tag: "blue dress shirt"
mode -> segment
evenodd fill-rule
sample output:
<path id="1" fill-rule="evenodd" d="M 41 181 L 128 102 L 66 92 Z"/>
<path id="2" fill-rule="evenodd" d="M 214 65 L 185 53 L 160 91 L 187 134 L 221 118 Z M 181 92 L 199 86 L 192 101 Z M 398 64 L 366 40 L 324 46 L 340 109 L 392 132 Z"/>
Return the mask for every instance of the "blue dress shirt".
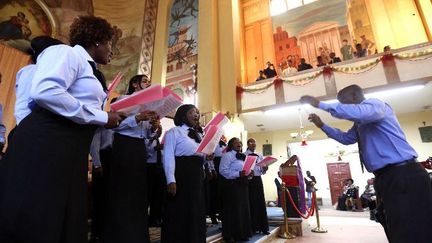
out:
<path id="1" fill-rule="evenodd" d="M 65 45 L 57 45 L 46 48 L 39 56 L 36 64 L 37 68 L 33 78 L 30 96 L 39 106 L 65 117 L 79 124 L 88 124 L 105 125 L 108 120 L 108 113 L 102 110 L 102 106 L 106 96 L 102 86 L 93 73 L 92 68 L 88 62 L 93 60 L 84 48 L 78 45 L 72 47 Z"/>
<path id="2" fill-rule="evenodd" d="M 343 144 L 354 144 L 360 139 L 362 147 L 363 156 L 366 169 L 370 172 L 375 171 L 389 164 L 393 164 L 418 157 L 417 153 L 408 143 L 397 119 L 391 107 L 382 101 L 374 98 L 364 100 L 359 104 L 339 104 L 341 103 L 328 104 L 320 102 L 318 107 L 328 112 L 333 116 L 337 118 L 349 120 L 355 123 L 353 127 L 346 132 L 325 125 L 321 128 L 329 137 L 334 139 Z M 356 124 L 358 127 L 359 138 L 357 138 L 356 129 Z"/>
<path id="3" fill-rule="evenodd" d="M 167 181 L 167 184 L 174 182 L 176 182 L 175 177 L 175 156 L 202 156 L 202 154 L 197 154 L 196 149 L 198 148 L 199 144 L 193 139 L 188 136 L 188 129 L 191 128 L 186 125 L 183 125 L 172 128 L 165 133 L 164 145 L 163 154 L 163 164 L 166 177 Z"/>
<path id="4" fill-rule="evenodd" d="M 24 67 L 19 70 L 16 76 L 16 96 L 15 109 L 14 113 L 17 125 L 27 116 L 32 112 L 28 106 L 31 101 L 30 95 L 30 91 L 33 77 L 36 71 L 36 64 L 31 64 Z"/>
<path id="5" fill-rule="evenodd" d="M 266 173 L 264 171 L 261 166 L 255 166 L 254 169 L 254 176 L 260 176 Z M 243 154 L 248 155 L 249 155 L 253 153 L 258 155 L 256 162 L 256 164 L 259 163 L 262 159 L 263 161 L 263 155 L 252 151 L 248 149 L 247 149 L 245 153 Z"/>
<path id="6" fill-rule="evenodd" d="M 219 170 L 219 172 L 224 178 L 229 179 L 235 179 L 240 177 L 239 171 L 240 173 L 243 169 L 244 161 L 236 158 L 237 151 L 232 150 L 228 152 L 227 152 L 222 156 L 220 165 Z"/>

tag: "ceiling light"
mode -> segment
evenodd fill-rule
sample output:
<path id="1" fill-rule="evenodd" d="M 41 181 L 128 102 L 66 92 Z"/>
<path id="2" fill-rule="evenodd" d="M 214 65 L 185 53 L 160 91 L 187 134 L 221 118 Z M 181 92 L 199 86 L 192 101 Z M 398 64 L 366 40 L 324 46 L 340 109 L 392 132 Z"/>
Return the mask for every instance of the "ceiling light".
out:
<path id="1" fill-rule="evenodd" d="M 390 96 L 399 95 L 403 93 L 410 92 L 414 91 L 419 90 L 425 87 L 424 83 L 419 85 L 415 85 L 411 86 L 403 87 L 387 90 L 373 92 L 367 93 L 365 95 L 366 98 L 381 98 Z"/>

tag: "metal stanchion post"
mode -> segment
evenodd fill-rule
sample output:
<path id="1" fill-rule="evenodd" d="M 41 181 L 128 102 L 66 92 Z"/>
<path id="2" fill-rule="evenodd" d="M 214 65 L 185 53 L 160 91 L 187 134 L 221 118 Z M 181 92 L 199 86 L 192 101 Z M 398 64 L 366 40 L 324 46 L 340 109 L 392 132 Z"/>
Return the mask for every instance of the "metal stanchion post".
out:
<path id="1" fill-rule="evenodd" d="M 323 228 L 321 228 L 320 223 L 318 208 L 315 189 L 314 187 L 313 194 L 314 202 L 315 206 L 315 210 L 317 222 L 317 227 L 312 229 L 311 231 L 317 233 L 327 233 L 327 230 Z"/>
<path id="2" fill-rule="evenodd" d="M 287 216 L 286 199 L 287 199 L 285 195 L 286 195 L 286 187 L 284 182 L 282 182 L 282 186 L 281 191 L 282 189 L 282 195 L 283 201 L 282 205 L 284 213 L 284 229 L 282 233 L 282 228 L 280 228 L 280 232 L 279 237 L 281 238 L 288 239 L 292 239 L 296 238 L 296 236 L 290 233 L 288 229 L 288 221 Z"/>

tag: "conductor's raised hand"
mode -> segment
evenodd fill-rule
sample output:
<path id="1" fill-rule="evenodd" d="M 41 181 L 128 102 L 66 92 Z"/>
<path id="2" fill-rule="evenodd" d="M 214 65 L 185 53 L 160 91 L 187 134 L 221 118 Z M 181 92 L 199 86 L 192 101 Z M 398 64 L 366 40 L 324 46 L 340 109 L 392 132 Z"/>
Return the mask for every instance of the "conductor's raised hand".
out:
<path id="1" fill-rule="evenodd" d="M 105 128 L 114 128 L 119 126 L 122 121 L 123 120 L 127 117 L 126 116 L 124 113 L 120 112 L 107 112 L 108 114 L 108 120 L 106 126 L 105 124 Z"/>
<path id="2" fill-rule="evenodd" d="M 319 100 L 316 98 L 312 96 L 307 95 L 300 97 L 300 103 L 305 104 L 309 104 L 314 107 L 318 107 L 319 105 Z"/>
<path id="3" fill-rule="evenodd" d="M 167 190 L 169 194 L 173 197 L 176 195 L 176 183 L 174 182 L 172 182 L 167 185 Z"/>
<path id="4" fill-rule="evenodd" d="M 314 113 L 311 113 L 308 118 L 309 121 L 315 124 L 318 128 L 322 128 L 322 127 L 324 124 L 319 116 Z"/>

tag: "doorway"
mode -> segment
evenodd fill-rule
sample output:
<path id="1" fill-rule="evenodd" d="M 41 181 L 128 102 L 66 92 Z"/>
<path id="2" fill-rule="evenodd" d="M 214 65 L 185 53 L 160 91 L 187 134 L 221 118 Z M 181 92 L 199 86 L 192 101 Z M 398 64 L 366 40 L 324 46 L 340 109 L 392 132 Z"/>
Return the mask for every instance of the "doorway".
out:
<path id="1" fill-rule="evenodd" d="M 343 184 L 344 180 L 351 178 L 351 176 L 350 167 L 348 162 L 339 162 L 335 163 L 327 163 L 327 167 L 330 189 L 332 205 L 334 205 L 337 201 L 339 196 L 342 194 L 343 190 Z"/>

